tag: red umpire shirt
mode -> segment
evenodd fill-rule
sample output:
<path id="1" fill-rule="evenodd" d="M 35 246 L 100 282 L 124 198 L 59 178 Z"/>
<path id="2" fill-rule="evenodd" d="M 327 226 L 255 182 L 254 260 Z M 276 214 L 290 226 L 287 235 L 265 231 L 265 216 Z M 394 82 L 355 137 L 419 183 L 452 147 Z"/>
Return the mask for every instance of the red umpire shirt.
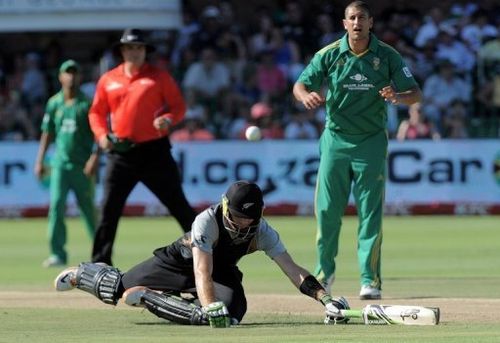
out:
<path id="1" fill-rule="evenodd" d="M 186 110 L 186 106 L 178 86 L 168 72 L 145 63 L 136 74 L 131 77 L 125 76 L 123 64 L 103 74 L 97 85 L 94 100 L 89 113 L 89 119 L 91 127 L 97 141 L 110 132 L 107 123 L 107 117 L 110 113 L 111 125 L 111 130 L 118 138 L 130 140 L 135 143 L 140 143 L 160 138 L 168 134 L 168 130 L 157 130 L 153 125 L 154 119 L 158 117 L 167 118 L 173 126 L 183 119 Z"/>

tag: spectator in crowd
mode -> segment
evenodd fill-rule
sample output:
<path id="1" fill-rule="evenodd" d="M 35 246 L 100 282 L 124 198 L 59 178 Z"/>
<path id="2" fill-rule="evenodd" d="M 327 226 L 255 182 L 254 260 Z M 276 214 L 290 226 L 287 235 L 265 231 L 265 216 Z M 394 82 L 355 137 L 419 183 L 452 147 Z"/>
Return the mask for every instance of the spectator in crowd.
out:
<path id="1" fill-rule="evenodd" d="M 276 63 L 275 64 L 274 50 L 266 50 L 261 53 L 257 67 L 257 77 L 258 87 L 262 98 L 267 99 L 281 99 L 284 95 L 287 85 L 286 76 Z"/>
<path id="2" fill-rule="evenodd" d="M 481 9 L 474 12 L 471 18 L 471 22 L 462 28 L 460 34 L 462 41 L 464 41 L 468 47 L 473 53 L 477 53 L 483 44 L 486 39 L 490 37 L 496 37 L 498 34 L 496 27 L 492 25 L 488 22 L 488 13 L 484 10 Z"/>
<path id="3" fill-rule="evenodd" d="M 195 117 L 190 117 L 183 120 L 182 127 L 176 130 L 169 136 L 172 141 L 211 141 L 215 139 L 215 137 L 210 131 L 206 129 L 203 118 Z"/>
<path id="4" fill-rule="evenodd" d="M 439 60 L 448 60 L 454 65 L 455 71 L 460 73 L 469 80 L 470 74 L 476 63 L 476 56 L 459 40 L 455 38 L 456 33 L 456 29 L 447 29 L 439 32 L 436 42 L 436 50 L 435 57 Z"/>
<path id="5" fill-rule="evenodd" d="M 236 107 L 232 118 L 227 118 L 223 123 L 221 130 L 224 134 L 223 138 L 230 139 L 244 139 L 245 130 L 248 126 L 253 125 L 253 121 L 251 118 L 250 109 L 251 107 L 249 102 L 245 101 L 241 101 L 238 107 Z"/>
<path id="6" fill-rule="evenodd" d="M 195 92 L 196 96 L 204 105 L 208 106 L 210 120 L 214 120 L 218 122 L 220 118 L 214 118 L 217 112 L 221 110 L 222 106 L 226 101 L 227 92 L 230 86 L 230 70 L 225 64 L 219 61 L 217 53 L 213 48 L 208 47 L 202 50 L 200 61 L 193 63 L 188 69 L 184 77 L 183 86 L 185 92 Z"/>
<path id="7" fill-rule="evenodd" d="M 419 27 L 414 43 L 416 47 L 420 48 L 426 45 L 430 41 L 434 40 L 438 35 L 439 31 L 445 26 L 444 21 L 444 16 L 441 8 L 437 7 L 432 7 L 429 11 L 424 18 L 424 24 Z"/>
<path id="8" fill-rule="evenodd" d="M 305 15 L 307 12 L 302 6 L 300 2 L 294 0 L 292 1 L 286 1 L 285 8 L 284 19 L 281 25 L 281 27 L 284 37 L 295 42 L 300 49 L 301 56 L 305 55 L 307 51 L 311 51 L 315 46 L 314 42 L 310 39 L 307 28 L 310 26 L 306 19 Z"/>
<path id="9" fill-rule="evenodd" d="M 448 60 L 439 61 L 438 71 L 426 79 L 423 87 L 424 103 L 424 111 L 427 115 L 429 119 L 433 121 L 438 128 L 440 128 L 441 123 L 444 112 L 451 102 L 456 99 L 460 99 L 468 105 L 470 101 L 471 93 L 470 85 L 456 74 L 454 65 Z"/>
<path id="10" fill-rule="evenodd" d="M 223 64 L 229 68 L 230 74 L 230 84 L 237 84 L 242 82 L 243 74 L 244 69 L 247 63 L 247 52 L 246 47 L 241 37 L 229 31 L 222 34 L 218 42 L 218 47 L 220 59 Z"/>
<path id="11" fill-rule="evenodd" d="M 279 120 L 273 116 L 273 109 L 268 102 L 263 101 L 255 104 L 251 107 L 250 111 L 252 122 L 249 124 L 257 126 L 261 129 L 261 135 L 262 139 L 284 139 L 284 134 L 283 130 L 280 119 Z M 243 131 L 240 136 L 244 138 L 245 136 Z"/>
<path id="12" fill-rule="evenodd" d="M 222 23 L 220 16 L 221 14 L 219 8 L 213 5 L 208 5 L 203 9 L 200 20 L 200 28 L 197 32 L 197 34 L 192 36 L 192 40 L 190 45 L 194 50 L 198 54 L 204 50 L 208 48 L 217 48 L 219 39 L 226 30 Z"/>
<path id="13" fill-rule="evenodd" d="M 33 122 L 29 116 L 26 109 L 21 102 L 19 93 L 13 89 L 8 95 L 0 94 L 0 140 L 13 141 L 33 140 L 37 138 L 37 131 Z"/>
<path id="14" fill-rule="evenodd" d="M 206 126 L 207 121 L 207 112 L 204 106 L 198 103 L 194 92 L 188 92 L 186 95 L 186 102 L 187 108 L 184 120 L 180 123 L 180 127 L 175 129 L 170 135 L 170 139 L 173 141 L 190 141 L 198 140 L 208 141 L 216 139 L 214 135 Z"/>
<path id="15" fill-rule="evenodd" d="M 459 139 L 464 139 L 469 137 L 469 135 L 466 126 L 467 110 L 465 104 L 461 100 L 457 99 L 452 101 L 450 105 L 447 109 L 444 117 L 443 124 L 443 128 L 444 138 Z"/>
<path id="16" fill-rule="evenodd" d="M 316 31 L 314 35 L 314 42 L 315 44 L 314 49 L 319 50 L 320 48 L 332 43 L 341 38 L 344 32 L 339 31 L 335 31 L 335 28 L 332 19 L 330 15 L 326 13 L 322 13 L 317 16 L 315 21 L 316 23 Z"/>
<path id="17" fill-rule="evenodd" d="M 476 94 L 476 99 L 478 102 L 477 111 L 476 115 L 483 117 L 500 117 L 500 64 L 495 66 L 493 75 L 488 78 L 477 87 Z"/>
<path id="18" fill-rule="evenodd" d="M 92 262 L 102 262 L 112 265 L 112 252 L 117 228 L 126 200 L 138 182 L 144 183 L 170 211 L 185 232 L 189 231 L 196 214 L 187 201 L 182 188 L 178 167 L 171 154 L 171 146 L 168 136 L 169 130 L 184 118 L 186 106 L 180 90 L 168 72 L 154 67 L 146 61 L 147 53 L 155 49 L 147 42 L 142 31 L 137 29 L 126 29 L 116 47 L 123 57 L 123 63 L 101 76 L 98 82 L 95 97 L 89 113 L 91 127 L 101 148 L 108 152 L 108 158 L 101 219 L 96 233 L 92 255 Z"/>
<path id="19" fill-rule="evenodd" d="M 340 41 L 325 48 L 316 53 L 293 87 L 294 97 L 310 110 L 325 105 L 327 111 L 325 129 L 320 138 L 320 158 L 315 196 L 315 211 L 318 223 L 317 242 L 317 264 L 315 275 L 329 290 L 334 279 L 336 267 L 335 258 L 337 254 L 342 219 L 352 188 L 359 215 L 358 241 L 358 260 L 360 268 L 360 299 L 381 299 L 381 259 L 383 199 L 385 184 L 387 147 L 386 120 L 386 102 L 409 105 L 421 100 L 421 92 L 411 73 L 404 63 L 400 54 L 385 43 L 381 43 L 372 32 L 373 18 L 365 1 L 352 1 L 345 9 L 344 27 L 347 32 Z M 324 82 L 329 87 L 325 97 L 320 93 Z M 380 70 L 392 70 L 381 74 Z"/>
<path id="20" fill-rule="evenodd" d="M 500 34 L 495 37 L 488 40 L 485 44 L 481 46 L 478 52 L 478 74 L 479 82 L 482 83 L 487 79 L 491 79 L 500 74 Z M 499 31 L 500 29 L 500 19 L 499 21 Z"/>
<path id="21" fill-rule="evenodd" d="M 263 51 L 267 51 L 272 49 L 274 44 L 273 41 L 273 33 L 276 27 L 271 17 L 268 13 L 263 13 L 258 17 L 258 25 L 257 23 L 258 30 L 250 36 L 248 43 L 249 50 L 249 54 L 252 59 L 257 59 Z"/>
<path id="22" fill-rule="evenodd" d="M 42 103 L 45 101 L 47 94 L 47 87 L 46 78 L 43 72 L 40 68 L 40 58 L 39 54 L 31 52 L 26 55 L 25 60 L 25 69 L 22 77 L 21 92 L 23 101 L 29 110 L 36 104 Z M 37 118 L 33 118 L 35 121 Z"/>
<path id="23" fill-rule="evenodd" d="M 285 126 L 284 133 L 284 139 L 318 139 L 318 132 L 316 127 L 313 123 L 314 117 L 314 111 L 309 110 L 307 111 L 301 111 L 295 108 Z"/>
<path id="24" fill-rule="evenodd" d="M 439 133 L 436 129 L 433 123 L 426 118 L 424 113 L 422 113 L 422 106 L 419 102 L 413 104 L 409 106 L 408 110 L 409 118 L 404 120 L 400 123 L 397 134 L 397 139 L 400 141 L 408 140 L 425 139 L 430 139 L 437 140 L 441 138 Z"/>
<path id="25" fill-rule="evenodd" d="M 182 13 L 182 26 L 179 28 L 171 56 L 171 60 L 173 65 L 178 68 L 181 63 L 182 59 L 182 54 L 184 50 L 189 48 L 195 36 L 199 33 L 200 25 L 193 10 L 189 8 L 183 8 Z"/>
<path id="26" fill-rule="evenodd" d="M 61 64 L 59 71 L 59 78 L 62 89 L 48 100 L 42 126 L 42 133 L 34 171 L 37 178 L 41 179 L 46 173 L 50 173 L 50 205 L 48 217 L 48 232 L 50 255 L 43 263 L 43 267 L 57 267 L 65 265 L 69 259 L 65 246 L 67 240 L 65 220 L 66 199 L 69 191 L 73 191 L 78 203 L 87 233 L 92 242 L 94 236 L 96 221 L 96 213 L 94 205 L 94 190 L 95 176 L 98 165 L 98 154 L 94 144 L 94 136 L 90 128 L 88 116 L 90 101 L 79 89 L 79 83 L 81 78 L 80 67 L 74 60 L 68 60 Z M 46 153 L 51 141 L 55 141 L 55 151 L 50 167 L 45 164 Z"/>
<path id="27" fill-rule="evenodd" d="M 274 61 L 276 64 L 282 71 L 288 81 L 293 82 L 296 80 L 304 66 L 301 62 L 300 50 L 296 42 L 289 38 L 285 38 L 283 32 L 277 28 L 273 30 L 273 35 L 272 48 L 274 57 Z"/>
<path id="28" fill-rule="evenodd" d="M 434 73 L 436 65 L 435 54 L 436 48 L 433 42 L 429 41 L 426 45 L 421 48 L 417 50 L 415 57 L 414 69 L 412 70 L 414 73 L 418 81 L 423 83 L 428 77 Z"/>

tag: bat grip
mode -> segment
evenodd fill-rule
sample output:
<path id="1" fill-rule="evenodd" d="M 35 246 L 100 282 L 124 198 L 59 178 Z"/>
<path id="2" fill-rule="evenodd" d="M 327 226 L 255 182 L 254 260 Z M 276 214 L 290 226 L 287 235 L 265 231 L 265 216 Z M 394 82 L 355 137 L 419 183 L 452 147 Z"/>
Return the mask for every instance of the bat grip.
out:
<path id="1" fill-rule="evenodd" d="M 344 310 L 343 309 L 339 311 L 343 314 L 341 315 L 347 318 L 362 318 L 363 316 L 363 311 L 361 310 L 352 310 L 354 309 Z"/>

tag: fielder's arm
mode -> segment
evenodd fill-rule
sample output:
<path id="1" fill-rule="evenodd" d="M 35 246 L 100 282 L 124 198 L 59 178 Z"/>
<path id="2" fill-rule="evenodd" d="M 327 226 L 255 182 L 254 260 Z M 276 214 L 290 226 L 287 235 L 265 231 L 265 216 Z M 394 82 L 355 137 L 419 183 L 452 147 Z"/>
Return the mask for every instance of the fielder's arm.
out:
<path id="1" fill-rule="evenodd" d="M 40 179 L 43 175 L 44 171 L 43 162 L 47 151 L 50 144 L 52 140 L 52 138 L 50 134 L 44 131 L 41 135 L 38 153 L 37 152 L 37 157 L 35 163 L 34 172 L 37 178 Z"/>

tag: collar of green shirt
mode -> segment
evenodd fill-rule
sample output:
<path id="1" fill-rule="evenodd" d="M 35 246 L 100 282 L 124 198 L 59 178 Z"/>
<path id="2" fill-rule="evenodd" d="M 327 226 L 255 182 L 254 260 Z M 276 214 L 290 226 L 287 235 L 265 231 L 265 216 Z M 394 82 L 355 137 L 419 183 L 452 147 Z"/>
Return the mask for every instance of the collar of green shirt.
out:
<path id="1" fill-rule="evenodd" d="M 376 53 L 378 49 L 379 43 L 378 39 L 376 37 L 373 33 L 370 33 L 370 37 L 369 48 L 372 52 Z M 349 51 L 350 50 L 348 42 L 348 35 L 347 33 L 341 38 L 340 47 L 340 53 L 344 53 Z"/>

